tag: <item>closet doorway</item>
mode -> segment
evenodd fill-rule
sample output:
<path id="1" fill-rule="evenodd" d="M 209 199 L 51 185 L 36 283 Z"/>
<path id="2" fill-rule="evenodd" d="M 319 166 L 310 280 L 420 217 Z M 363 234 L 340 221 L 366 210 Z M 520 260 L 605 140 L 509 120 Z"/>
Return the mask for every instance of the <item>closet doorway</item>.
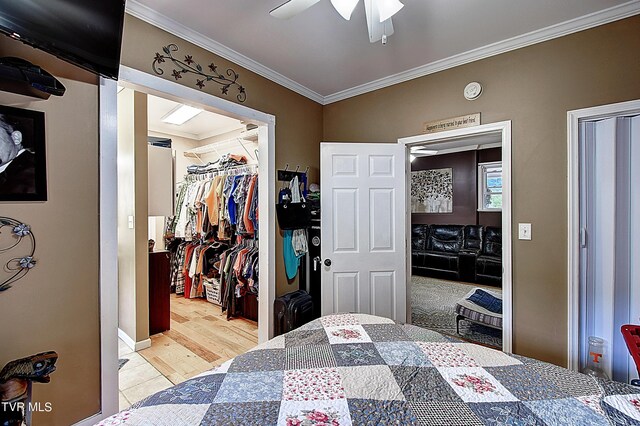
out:
<path id="1" fill-rule="evenodd" d="M 575 370 L 593 369 L 616 381 L 628 382 L 638 377 L 637 371 L 621 332 L 622 325 L 640 323 L 640 268 L 636 265 L 640 248 L 640 199 L 638 187 L 640 174 L 640 100 L 582 109 L 568 112 L 568 231 L 569 290 L 568 329 L 568 365 Z"/>
<path id="2" fill-rule="evenodd" d="M 274 224 L 272 208 L 274 201 L 273 162 L 274 117 L 135 70 L 123 68 L 117 91 L 118 126 L 117 149 L 118 312 L 114 323 L 118 325 L 118 360 L 120 375 L 114 386 L 119 389 L 119 409 L 123 408 L 153 393 L 208 370 L 268 339 L 272 328 L 272 308 L 274 296 L 273 259 Z M 175 114 L 191 109 L 192 118 L 171 123 Z M 103 361 L 114 357 L 103 343 Z M 103 380 L 103 394 L 114 390 L 112 385 Z"/>
<path id="3" fill-rule="evenodd" d="M 511 206 L 511 123 L 506 121 L 467 128 L 403 138 L 397 142 L 406 145 L 407 194 L 406 245 L 407 261 L 407 322 L 474 342 L 511 352 L 512 309 Z M 494 302 L 491 311 L 468 302 L 479 289 L 481 298 Z"/>

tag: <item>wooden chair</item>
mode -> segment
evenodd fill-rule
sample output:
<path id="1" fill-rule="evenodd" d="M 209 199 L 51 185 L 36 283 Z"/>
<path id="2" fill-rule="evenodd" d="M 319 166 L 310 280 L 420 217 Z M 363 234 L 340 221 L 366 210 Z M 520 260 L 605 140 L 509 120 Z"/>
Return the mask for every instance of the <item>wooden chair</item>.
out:
<path id="1" fill-rule="evenodd" d="M 621 326 L 621 332 L 629 350 L 631 356 L 635 363 L 639 376 L 640 374 L 640 325 L 634 325 L 629 324 Z M 640 386 L 640 379 L 631 380 L 631 384 L 635 386 Z"/>

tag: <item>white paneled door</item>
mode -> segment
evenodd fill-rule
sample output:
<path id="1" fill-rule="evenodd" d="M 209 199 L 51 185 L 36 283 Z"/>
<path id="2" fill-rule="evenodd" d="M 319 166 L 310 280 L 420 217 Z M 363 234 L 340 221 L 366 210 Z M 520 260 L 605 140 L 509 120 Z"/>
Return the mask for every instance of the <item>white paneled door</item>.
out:
<path id="1" fill-rule="evenodd" d="M 321 176 L 322 264 L 322 314 L 354 312 L 371 314 L 386 317 L 402 323 L 406 322 L 406 260 L 405 233 L 406 207 L 405 148 L 403 144 L 369 143 L 321 143 Z"/>

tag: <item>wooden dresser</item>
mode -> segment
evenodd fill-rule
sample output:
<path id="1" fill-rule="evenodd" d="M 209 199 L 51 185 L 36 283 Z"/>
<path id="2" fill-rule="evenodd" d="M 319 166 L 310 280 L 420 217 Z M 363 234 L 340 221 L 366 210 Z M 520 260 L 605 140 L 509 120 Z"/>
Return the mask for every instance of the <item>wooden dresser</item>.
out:
<path id="1" fill-rule="evenodd" d="M 170 251 L 155 251 L 149 253 L 149 334 L 153 335 L 170 329 Z"/>

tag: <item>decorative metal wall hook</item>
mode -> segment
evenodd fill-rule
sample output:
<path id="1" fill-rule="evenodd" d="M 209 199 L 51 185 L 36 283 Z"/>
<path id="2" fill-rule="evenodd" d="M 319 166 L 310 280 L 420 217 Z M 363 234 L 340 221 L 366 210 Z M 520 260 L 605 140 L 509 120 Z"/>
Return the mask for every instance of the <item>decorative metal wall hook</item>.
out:
<path id="1" fill-rule="evenodd" d="M 204 67 L 195 62 L 192 55 L 185 55 L 184 61 L 173 57 L 173 52 L 180 50 L 176 44 L 170 44 L 162 48 L 164 54 L 156 53 L 152 65 L 154 72 L 159 75 L 164 74 L 164 70 L 158 66 L 167 61 L 171 61 L 176 68 L 173 69 L 172 74 L 176 81 L 181 78 L 185 74 L 193 74 L 202 78 L 196 78 L 196 85 L 199 89 L 203 89 L 208 81 L 222 86 L 220 88 L 223 95 L 227 95 L 231 87 L 237 88 L 238 93 L 236 97 L 238 101 L 242 103 L 246 100 L 246 92 L 244 87 L 237 82 L 240 75 L 230 68 L 225 71 L 226 76 L 219 72 L 217 66 L 213 63 L 208 65 L 209 72 L 205 72 Z"/>
<path id="2" fill-rule="evenodd" d="M 0 238 L 0 254 L 6 253 L 19 246 L 24 239 L 29 243 L 29 248 L 26 255 L 18 257 L 13 257 L 8 260 L 4 266 L 4 271 L 9 273 L 9 277 L 0 282 L 0 292 L 7 290 L 18 280 L 25 276 L 36 264 L 34 257 L 36 246 L 35 238 L 31 230 L 30 226 L 14 219 L 0 216 L 0 237 L 3 237 L 7 230 L 10 230 L 11 235 L 9 236 L 10 242 L 6 244 L 7 238 Z"/>

